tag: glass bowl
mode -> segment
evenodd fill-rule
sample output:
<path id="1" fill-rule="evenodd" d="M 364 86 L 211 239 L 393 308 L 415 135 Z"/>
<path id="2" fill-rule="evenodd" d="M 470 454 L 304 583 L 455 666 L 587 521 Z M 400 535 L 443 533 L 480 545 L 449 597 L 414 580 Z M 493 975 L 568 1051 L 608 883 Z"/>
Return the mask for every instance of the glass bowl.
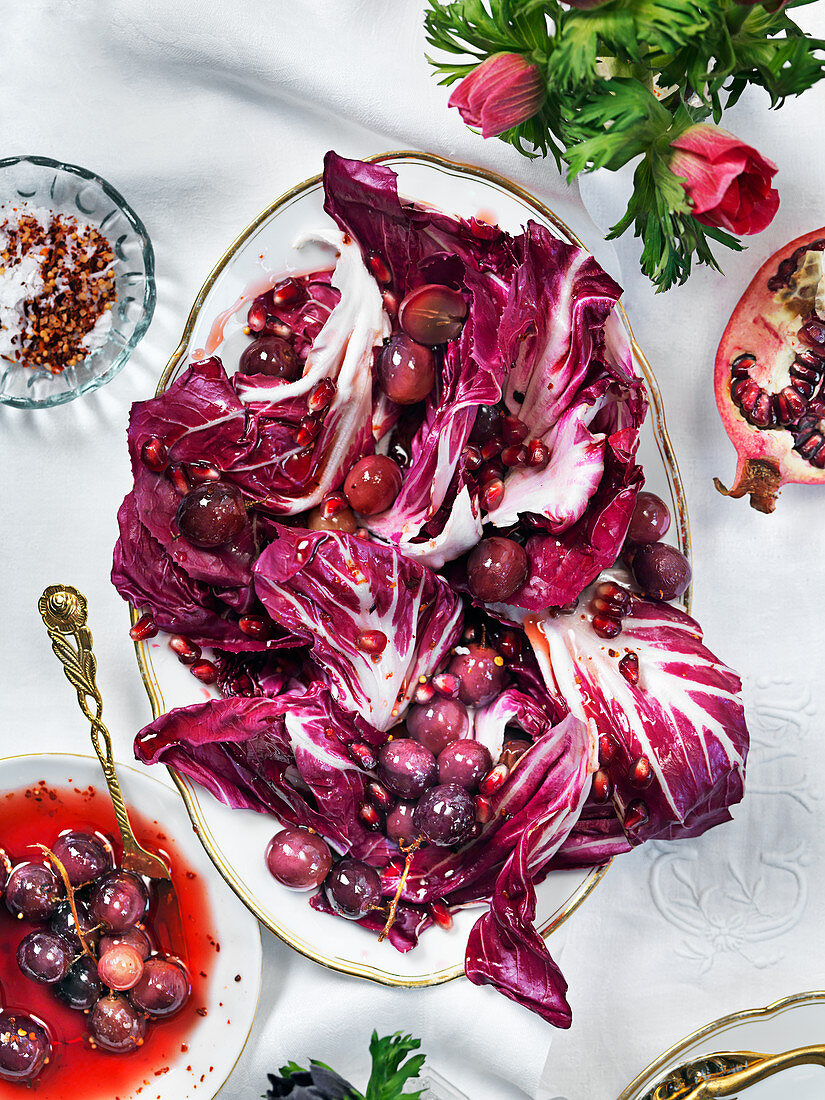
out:
<path id="1" fill-rule="evenodd" d="M 0 402 L 21 408 L 34 409 L 63 404 L 106 383 L 120 371 L 149 326 L 155 306 L 154 251 L 144 225 L 121 195 L 103 179 L 84 168 L 37 156 L 19 156 L 0 160 L 0 221 L 5 217 L 4 208 L 20 200 L 55 213 L 73 217 L 97 229 L 109 242 L 115 255 L 116 301 L 113 310 L 113 322 L 105 343 L 81 361 L 57 374 L 0 358 Z"/>

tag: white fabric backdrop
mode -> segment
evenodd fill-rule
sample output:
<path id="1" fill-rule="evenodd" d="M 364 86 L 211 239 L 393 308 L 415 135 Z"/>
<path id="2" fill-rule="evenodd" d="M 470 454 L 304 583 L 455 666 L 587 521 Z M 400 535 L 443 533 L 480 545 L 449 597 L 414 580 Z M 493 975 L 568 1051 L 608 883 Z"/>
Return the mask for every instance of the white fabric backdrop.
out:
<path id="1" fill-rule="evenodd" d="M 50 652 L 36 609 L 39 592 L 57 579 L 72 583 L 88 594 L 107 717 L 122 759 L 131 759 L 131 736 L 150 716 L 128 638 L 125 607 L 107 582 L 117 507 L 130 482 L 124 437 L 129 404 L 151 393 L 203 277 L 237 231 L 282 190 L 317 171 L 326 148 L 352 156 L 413 146 L 490 167 L 518 180 L 555 208 L 623 281 L 633 326 L 658 375 L 690 504 L 696 555 L 696 610 L 712 647 L 747 675 L 755 746 L 750 792 L 734 823 L 697 842 L 636 852 L 620 860 L 566 929 L 562 962 L 575 1015 L 572 1031 L 559 1034 L 495 994 L 461 982 L 422 992 L 391 991 L 334 975 L 301 959 L 265 933 L 264 992 L 254 1034 L 224 1094 L 244 1099 L 262 1094 L 266 1072 L 289 1058 L 316 1056 L 362 1081 L 369 1031 L 404 1029 L 420 1035 L 435 1067 L 474 1097 L 609 1100 L 666 1045 L 708 1019 L 797 990 L 825 986 L 819 917 L 825 897 L 825 857 L 817 831 L 821 818 L 823 628 L 821 602 L 824 489 L 790 487 L 771 518 L 715 494 L 711 476 L 731 479 L 735 460 L 716 413 L 711 386 L 712 358 L 725 321 L 755 267 L 782 242 L 825 221 L 821 128 L 825 99 L 821 87 L 772 115 L 763 96 L 745 97 L 727 125 L 780 164 L 781 208 L 773 225 L 741 256 L 724 255 L 725 276 L 700 270 L 686 287 L 658 297 L 637 272 L 638 243 L 627 238 L 610 250 L 573 189 L 566 188 L 550 162 L 528 162 L 500 142 L 484 142 L 464 128 L 425 62 L 420 0 L 162 0 L 2 0 L 0 154 L 35 153 L 79 163 L 100 173 L 122 191 L 146 223 L 156 249 L 158 306 L 150 331 L 121 375 L 106 388 L 62 408 L 31 413 L 1 407 L 3 751 L 85 751 L 87 731 Z M 599 226 L 616 221 L 629 180 L 604 174 L 583 184 L 586 204 Z M 811 29 L 825 35 L 822 3 L 804 13 Z"/>

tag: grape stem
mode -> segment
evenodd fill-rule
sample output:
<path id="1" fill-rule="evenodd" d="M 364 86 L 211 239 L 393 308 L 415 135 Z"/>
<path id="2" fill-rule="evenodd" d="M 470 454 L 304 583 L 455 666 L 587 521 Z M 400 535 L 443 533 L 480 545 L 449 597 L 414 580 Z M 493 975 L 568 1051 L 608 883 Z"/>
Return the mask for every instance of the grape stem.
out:
<path id="1" fill-rule="evenodd" d="M 85 938 L 85 934 L 82 930 L 74 896 L 75 892 L 64 865 L 51 849 L 39 843 L 32 846 L 39 848 L 53 865 L 61 877 L 65 887 L 75 925 L 75 930 L 84 953 L 96 964 L 95 957 L 88 945 Z"/>
<path id="2" fill-rule="evenodd" d="M 390 904 L 386 923 L 379 936 L 379 942 L 383 941 L 389 933 L 394 923 L 400 898 L 409 873 L 414 855 L 421 845 L 424 837 L 420 836 L 409 846 L 399 845 L 406 854 L 405 865 L 401 874 L 395 894 Z"/>

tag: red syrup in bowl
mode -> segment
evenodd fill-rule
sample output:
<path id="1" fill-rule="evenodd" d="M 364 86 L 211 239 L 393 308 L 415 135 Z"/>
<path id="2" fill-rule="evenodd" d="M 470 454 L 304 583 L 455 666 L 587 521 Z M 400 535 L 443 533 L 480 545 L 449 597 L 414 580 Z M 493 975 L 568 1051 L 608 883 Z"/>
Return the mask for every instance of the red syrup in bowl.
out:
<path id="1" fill-rule="evenodd" d="M 46 1026 L 52 1042 L 51 1058 L 31 1085 L 0 1081 L 0 1098 L 21 1098 L 29 1088 L 37 1100 L 65 1100 L 68 1096 L 91 1100 L 164 1100 L 164 1079 L 173 1063 L 188 1066 L 188 1038 L 207 1012 L 208 978 L 219 946 L 210 927 L 211 916 L 205 881 L 191 869 L 160 822 L 149 819 L 130 807 L 130 817 L 138 841 L 169 864 L 180 905 L 191 994 L 177 1015 L 167 1020 L 148 1019 L 144 1044 L 128 1054 L 112 1054 L 90 1044 L 87 1013 L 72 1010 L 58 1000 L 50 988 L 21 974 L 16 955 L 19 943 L 28 932 L 49 927 L 14 917 L 0 901 L 0 1004 L 4 1011 L 26 1013 Z M 60 833 L 71 830 L 102 834 L 111 842 L 118 865 L 123 854 L 112 807 L 105 787 L 79 789 L 69 778 L 67 786 L 53 787 L 45 783 L 0 794 L 0 844 L 13 864 L 42 858 L 36 843 L 52 848 Z M 154 897 L 143 923 L 154 939 L 165 937 Z M 192 1067 L 193 1085 L 198 1088 L 203 1079 Z"/>

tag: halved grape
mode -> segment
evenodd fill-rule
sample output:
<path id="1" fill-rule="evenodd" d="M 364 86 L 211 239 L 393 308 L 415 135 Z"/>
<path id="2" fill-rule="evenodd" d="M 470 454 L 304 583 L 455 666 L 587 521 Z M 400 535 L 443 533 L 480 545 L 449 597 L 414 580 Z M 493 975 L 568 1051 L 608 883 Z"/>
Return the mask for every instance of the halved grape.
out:
<path id="1" fill-rule="evenodd" d="M 144 970 L 144 961 L 139 951 L 134 947 L 124 942 L 111 947 L 100 955 L 98 962 L 98 974 L 103 984 L 114 990 L 123 991 L 131 989 L 142 978 Z"/>

